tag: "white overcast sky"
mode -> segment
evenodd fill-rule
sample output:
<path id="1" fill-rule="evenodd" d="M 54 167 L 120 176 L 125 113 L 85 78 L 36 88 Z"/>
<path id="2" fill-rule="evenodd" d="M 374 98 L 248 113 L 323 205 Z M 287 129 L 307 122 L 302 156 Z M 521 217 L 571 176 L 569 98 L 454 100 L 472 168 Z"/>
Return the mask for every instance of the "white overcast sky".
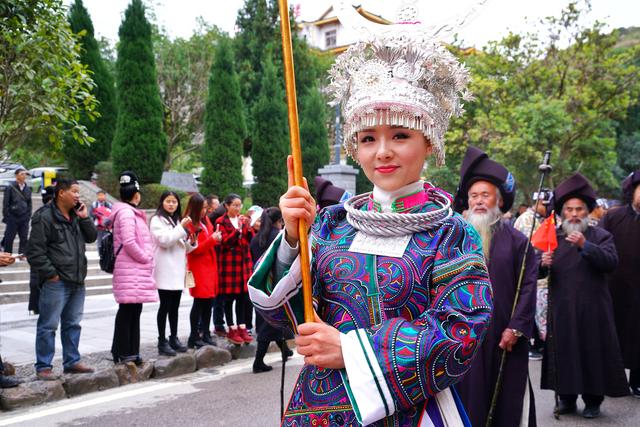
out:
<path id="1" fill-rule="evenodd" d="M 479 16 L 459 32 L 466 45 L 480 47 L 490 40 L 500 39 L 509 30 L 521 32 L 531 29 L 533 23 L 546 16 L 557 15 L 569 0 L 490 0 Z M 233 33 L 238 9 L 242 6 L 245 0 L 143 0 L 154 9 L 158 24 L 164 27 L 170 36 L 188 38 L 192 33 L 196 25 L 196 18 L 200 16 L 206 21 L 217 26 L 226 32 Z M 600 20 L 608 23 L 611 28 L 634 26 L 640 26 L 640 0 L 592 0 L 591 20 Z M 123 14 L 130 0 L 84 0 L 84 4 L 91 16 L 97 35 L 106 37 L 115 42 Z M 429 8 L 429 18 L 437 22 L 441 22 L 451 15 L 451 8 L 459 9 L 469 7 L 475 0 L 423 0 L 417 4 L 427 4 Z M 316 20 L 331 4 L 331 0 L 288 0 L 291 5 L 300 4 L 300 19 L 308 21 Z M 354 5 L 361 4 L 368 10 L 393 20 L 399 0 L 353 0 Z M 70 4 L 73 0 L 64 0 L 65 4 Z"/>

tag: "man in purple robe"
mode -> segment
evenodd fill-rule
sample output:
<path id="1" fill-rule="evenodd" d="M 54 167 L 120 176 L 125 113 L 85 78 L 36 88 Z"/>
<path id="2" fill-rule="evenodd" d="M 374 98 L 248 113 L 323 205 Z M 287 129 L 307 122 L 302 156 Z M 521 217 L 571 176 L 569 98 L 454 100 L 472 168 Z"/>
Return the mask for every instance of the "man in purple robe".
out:
<path id="1" fill-rule="evenodd" d="M 605 395 L 613 397 L 626 396 L 629 392 L 614 323 L 612 300 L 606 281 L 606 274 L 611 272 L 617 267 L 618 259 L 612 234 L 597 226 L 589 226 L 589 213 L 596 205 L 596 194 L 587 179 L 577 172 L 554 189 L 555 210 L 562 215 L 562 225 L 557 231 L 558 248 L 553 252 L 547 252 L 542 255 L 542 270 L 549 273 L 548 330 L 542 367 L 541 388 L 554 390 L 559 394 L 558 414 L 574 413 L 577 408 L 577 395 L 581 394 L 585 405 L 582 415 L 586 418 L 597 418 L 600 414 L 600 407 Z"/>
<path id="2" fill-rule="evenodd" d="M 601 221 L 600 226 L 612 234 L 615 244 L 619 260 L 618 268 L 608 278 L 609 288 L 612 294 L 616 327 L 621 348 L 625 367 L 630 370 L 629 383 L 633 396 L 640 399 L 640 329 L 638 325 L 640 314 L 640 170 L 637 170 L 624 180 L 623 187 L 625 206 L 608 211 Z"/>
<path id="3" fill-rule="evenodd" d="M 467 211 L 466 219 L 480 235 L 492 285 L 494 300 L 494 308 L 491 325 L 475 361 L 465 377 L 457 387 L 472 425 L 485 426 L 497 380 L 503 350 L 507 352 L 497 403 L 493 416 L 493 426 L 536 425 L 533 395 L 528 379 L 528 339 L 533 336 L 536 294 L 537 262 L 535 254 L 524 235 L 501 220 L 502 214 L 511 208 L 515 194 L 515 181 L 509 171 L 500 164 L 489 159 L 486 153 L 470 145 L 461 167 L 461 180 L 456 196 L 456 211 Z M 517 287 L 525 252 L 527 252 L 524 273 L 519 293 Z"/>

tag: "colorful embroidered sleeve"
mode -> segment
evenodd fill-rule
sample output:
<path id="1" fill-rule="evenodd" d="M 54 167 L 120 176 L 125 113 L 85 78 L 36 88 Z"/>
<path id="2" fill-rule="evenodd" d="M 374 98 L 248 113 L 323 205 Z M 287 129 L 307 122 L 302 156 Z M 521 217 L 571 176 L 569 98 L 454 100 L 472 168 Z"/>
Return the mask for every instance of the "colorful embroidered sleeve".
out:
<path id="1" fill-rule="evenodd" d="M 433 240 L 433 245 L 437 245 L 430 285 L 430 307 L 412 322 L 399 317 L 385 320 L 378 327 L 357 329 L 341 336 L 346 369 L 345 382 L 352 403 L 360 421 L 365 425 L 391 415 L 397 410 L 409 410 L 434 395 L 445 390 L 463 377 L 483 339 L 489 323 L 492 307 L 492 297 L 489 278 L 477 233 L 456 215 L 449 226 L 444 226 Z"/>
<path id="2" fill-rule="evenodd" d="M 254 306 L 268 323 L 276 327 L 297 333 L 297 325 L 303 322 L 304 316 L 303 312 L 302 289 L 300 265 L 300 259 L 298 255 L 291 265 L 278 265 L 279 261 L 277 257 L 278 249 L 283 242 L 284 232 L 281 232 L 258 262 L 248 283 L 249 296 Z M 313 244 L 312 247 L 312 281 L 316 278 L 314 271 Z M 282 274 L 277 274 L 280 270 Z"/>

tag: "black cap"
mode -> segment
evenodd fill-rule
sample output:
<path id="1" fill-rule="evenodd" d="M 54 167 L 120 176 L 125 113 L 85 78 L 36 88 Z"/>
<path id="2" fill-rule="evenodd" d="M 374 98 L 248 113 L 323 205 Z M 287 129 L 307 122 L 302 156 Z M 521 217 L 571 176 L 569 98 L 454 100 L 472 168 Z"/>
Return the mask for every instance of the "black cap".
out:
<path id="1" fill-rule="evenodd" d="M 17 175 L 21 172 L 27 172 L 27 174 L 29 174 L 25 168 L 21 166 L 20 166 L 15 169 L 14 174 Z"/>
<path id="2" fill-rule="evenodd" d="M 563 205 L 568 199 L 575 198 L 579 198 L 585 202 L 590 212 L 595 208 L 597 196 L 589 181 L 581 173 L 575 173 L 556 187 L 554 191 L 554 208 L 557 213 L 561 213 Z"/>
<path id="3" fill-rule="evenodd" d="M 630 174 L 622 183 L 623 194 L 625 201 L 630 202 L 633 197 L 633 193 L 635 189 L 640 183 L 640 169 Z"/>
<path id="4" fill-rule="evenodd" d="M 338 204 L 341 202 L 346 190 L 333 185 L 331 181 L 325 179 L 317 175 L 314 180 L 317 202 L 321 209 L 329 206 Z"/>
<path id="5" fill-rule="evenodd" d="M 514 176 L 502 165 L 490 159 L 487 154 L 475 146 L 469 145 L 462 163 L 460 174 L 461 179 L 457 189 L 454 201 L 454 207 L 456 211 L 461 212 L 468 209 L 468 191 L 472 184 L 478 181 L 487 181 L 495 185 L 500 192 L 503 200 L 503 206 L 500 208 L 502 212 L 506 212 L 512 207 L 515 197 L 516 188 Z"/>

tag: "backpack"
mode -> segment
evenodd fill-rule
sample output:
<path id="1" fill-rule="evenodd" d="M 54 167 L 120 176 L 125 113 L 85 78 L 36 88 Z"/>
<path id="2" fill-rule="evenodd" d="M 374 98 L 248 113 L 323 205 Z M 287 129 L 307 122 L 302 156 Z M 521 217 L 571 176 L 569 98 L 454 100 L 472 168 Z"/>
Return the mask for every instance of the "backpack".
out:
<path id="1" fill-rule="evenodd" d="M 94 219 L 94 222 L 97 228 L 104 231 L 107 227 L 106 223 L 111 213 L 111 209 L 106 206 L 94 206 L 92 210 L 92 215 Z"/>
<path id="2" fill-rule="evenodd" d="M 107 273 L 113 273 L 117 257 L 124 246 L 121 244 L 118 250 L 114 254 L 114 246 L 113 233 L 111 228 L 103 231 L 104 233 L 100 240 L 99 253 L 99 262 L 101 270 Z"/>

